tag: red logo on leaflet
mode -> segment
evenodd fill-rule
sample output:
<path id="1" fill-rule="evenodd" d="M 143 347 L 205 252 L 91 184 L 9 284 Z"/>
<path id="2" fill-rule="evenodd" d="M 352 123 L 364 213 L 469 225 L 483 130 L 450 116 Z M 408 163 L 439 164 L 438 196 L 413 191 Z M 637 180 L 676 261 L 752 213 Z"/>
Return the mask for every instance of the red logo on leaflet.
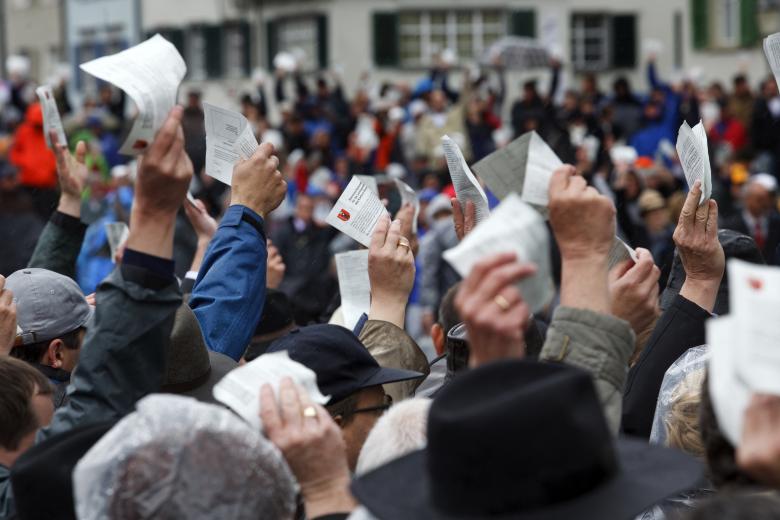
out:
<path id="1" fill-rule="evenodd" d="M 132 147 L 135 150 L 143 150 L 148 146 L 148 142 L 145 140 L 138 139 L 140 140 L 136 140 Z"/>
<path id="2" fill-rule="evenodd" d="M 338 214 L 337 218 L 345 222 L 346 222 L 351 218 L 350 214 L 347 210 L 343 209 L 341 209 Z"/>
<path id="3" fill-rule="evenodd" d="M 749 278 L 748 281 L 749 284 L 752 289 L 758 291 L 762 289 L 763 287 L 763 281 L 759 279 L 753 278 Z"/>

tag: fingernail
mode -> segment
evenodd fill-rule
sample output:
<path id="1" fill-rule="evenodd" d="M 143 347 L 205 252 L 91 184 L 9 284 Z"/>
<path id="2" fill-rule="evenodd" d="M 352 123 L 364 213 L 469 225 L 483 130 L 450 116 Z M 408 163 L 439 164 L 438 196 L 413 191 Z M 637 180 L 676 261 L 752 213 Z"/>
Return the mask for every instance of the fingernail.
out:
<path id="1" fill-rule="evenodd" d="M 399 219 L 395 219 L 393 222 L 393 224 L 397 224 L 400 225 L 400 223 L 401 223 Z"/>

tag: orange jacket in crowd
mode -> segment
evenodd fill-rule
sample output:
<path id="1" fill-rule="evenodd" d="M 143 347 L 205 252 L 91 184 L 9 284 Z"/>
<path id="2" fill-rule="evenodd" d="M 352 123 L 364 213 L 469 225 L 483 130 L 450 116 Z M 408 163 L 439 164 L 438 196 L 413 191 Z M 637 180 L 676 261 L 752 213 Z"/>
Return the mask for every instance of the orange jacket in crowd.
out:
<path id="1" fill-rule="evenodd" d="M 33 103 L 28 108 L 24 120 L 17 129 L 14 135 L 14 141 L 10 151 L 10 160 L 18 169 L 19 181 L 21 185 L 38 188 L 53 189 L 57 188 L 56 159 L 54 153 L 47 147 L 43 131 L 43 120 L 42 111 L 39 103 Z"/>

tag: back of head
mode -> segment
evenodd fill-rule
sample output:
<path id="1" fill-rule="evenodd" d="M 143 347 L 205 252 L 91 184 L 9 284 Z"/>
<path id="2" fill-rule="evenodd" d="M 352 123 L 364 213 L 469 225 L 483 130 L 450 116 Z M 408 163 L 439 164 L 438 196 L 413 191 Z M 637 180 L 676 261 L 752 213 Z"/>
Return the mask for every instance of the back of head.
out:
<path id="1" fill-rule="evenodd" d="M 136 411 L 123 419 L 96 443 L 79 462 L 72 474 L 77 515 L 82 520 L 109 518 L 116 520 L 200 518 L 207 511 L 212 518 L 257 519 L 259 514 L 265 519 L 291 519 L 295 511 L 296 483 L 280 452 L 273 444 L 230 412 L 220 407 L 173 395 L 152 395 L 138 402 Z"/>
<path id="2" fill-rule="evenodd" d="M 51 394 L 50 382 L 39 371 L 23 361 L 5 356 L 0 358 L 0 417 L 0 451 L 7 451 L 12 452 L 20 449 L 24 438 L 33 433 L 41 426 L 33 404 L 33 397 L 37 394 Z"/>
<path id="3" fill-rule="evenodd" d="M 361 450 L 356 469 L 358 475 L 366 473 L 388 462 L 411 452 L 425 447 L 427 440 L 427 417 L 432 400 L 425 398 L 413 398 L 401 402 L 395 405 L 377 421 L 367 438 Z"/>
<path id="4" fill-rule="evenodd" d="M 724 493 L 702 502 L 694 511 L 684 517 L 685 520 L 772 520 L 780 518 L 780 498 L 775 494 L 740 493 L 736 494 Z"/>

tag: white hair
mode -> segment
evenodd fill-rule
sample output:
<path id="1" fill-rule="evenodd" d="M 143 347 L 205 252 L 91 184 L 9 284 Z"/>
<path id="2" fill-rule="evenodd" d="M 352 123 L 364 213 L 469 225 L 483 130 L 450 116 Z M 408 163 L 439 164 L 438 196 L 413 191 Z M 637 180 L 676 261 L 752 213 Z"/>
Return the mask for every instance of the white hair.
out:
<path id="1" fill-rule="evenodd" d="M 369 434 L 361 450 L 356 467 L 356 475 L 362 475 L 388 462 L 411 452 L 425 447 L 427 443 L 427 421 L 431 400 L 427 398 L 415 398 L 405 400 L 393 406 L 378 421 Z"/>

